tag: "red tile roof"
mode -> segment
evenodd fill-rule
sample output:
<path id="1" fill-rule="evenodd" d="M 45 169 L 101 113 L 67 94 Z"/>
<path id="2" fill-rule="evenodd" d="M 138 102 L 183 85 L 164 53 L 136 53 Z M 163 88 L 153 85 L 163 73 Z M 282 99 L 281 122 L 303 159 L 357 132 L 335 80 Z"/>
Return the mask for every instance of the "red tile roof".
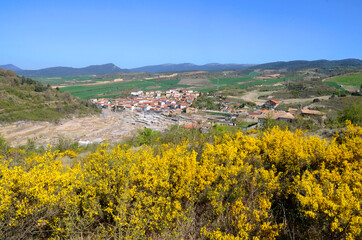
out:
<path id="1" fill-rule="evenodd" d="M 276 103 L 274 104 L 279 104 L 279 102 L 275 101 L 277 100 L 272 99 L 269 101 Z"/>
<path id="2" fill-rule="evenodd" d="M 191 129 L 195 128 L 199 126 L 200 125 L 196 123 L 192 123 L 184 126 L 186 127 L 184 128 Z"/>

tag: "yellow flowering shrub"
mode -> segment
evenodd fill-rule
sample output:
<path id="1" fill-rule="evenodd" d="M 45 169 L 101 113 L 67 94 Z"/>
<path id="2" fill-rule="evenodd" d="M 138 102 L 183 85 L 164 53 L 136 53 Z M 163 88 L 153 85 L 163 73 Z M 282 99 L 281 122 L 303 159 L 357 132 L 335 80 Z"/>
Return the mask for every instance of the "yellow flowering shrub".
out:
<path id="1" fill-rule="evenodd" d="M 11 160 L 0 161 L 0 219 L 2 222 L 3 233 L 6 233 L 5 230 L 16 229 L 22 225 L 29 224 L 34 224 L 37 231 L 38 223 L 50 220 L 58 214 L 63 204 L 64 199 L 68 198 L 73 189 L 72 183 L 76 176 L 61 164 L 61 160 L 59 156 L 59 152 L 55 152 L 47 151 L 43 156 L 36 155 L 33 157 L 25 159 L 25 164 L 21 165 L 14 165 Z"/>
<path id="2" fill-rule="evenodd" d="M 292 132 L 275 128 L 254 135 L 241 133 L 227 134 L 205 144 L 206 137 L 201 135 L 200 141 L 185 141 L 178 144 L 151 145 L 132 148 L 126 145 L 109 146 L 103 145 L 95 152 L 83 157 L 70 150 L 61 152 L 49 150 L 43 154 L 30 153 L 12 149 L 5 155 L 0 157 L 0 239 L 15 238 L 58 238 L 169 239 L 339 239 L 361 239 L 362 235 L 362 172 L 361 167 L 362 131 L 360 127 L 347 123 L 347 127 L 330 139 L 322 139 L 316 136 L 310 136 L 299 130 Z"/>
<path id="3" fill-rule="evenodd" d="M 329 170 L 324 168 L 311 172 L 307 171 L 302 177 L 298 185 L 299 191 L 297 197 L 301 205 L 301 211 L 314 225 L 320 231 L 327 232 L 330 237 L 334 239 L 357 239 L 361 236 L 362 216 L 362 211 L 361 207 L 362 201 L 362 169 L 348 164 L 342 172 L 335 170 Z M 311 238 L 317 237 L 312 235 Z"/>

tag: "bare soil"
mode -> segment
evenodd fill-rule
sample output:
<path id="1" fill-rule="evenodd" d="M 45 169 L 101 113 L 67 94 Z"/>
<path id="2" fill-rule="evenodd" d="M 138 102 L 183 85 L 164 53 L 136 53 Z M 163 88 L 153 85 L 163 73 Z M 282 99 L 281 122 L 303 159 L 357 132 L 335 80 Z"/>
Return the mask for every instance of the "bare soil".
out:
<path id="1" fill-rule="evenodd" d="M 269 95 L 273 95 L 273 98 L 281 103 L 287 104 L 300 103 L 304 103 L 313 101 L 315 99 L 323 100 L 327 100 L 330 96 L 324 96 L 305 98 L 296 98 L 279 100 L 277 96 L 274 91 L 264 92 L 260 92 L 256 90 L 255 91 L 251 91 L 242 96 L 239 97 L 227 96 L 231 98 L 236 98 L 241 99 L 245 101 L 248 101 L 256 103 L 258 105 L 264 104 L 266 100 L 260 99 L 258 98 L 261 96 Z"/>
<path id="2" fill-rule="evenodd" d="M 166 129 L 171 122 L 170 120 L 159 118 L 151 125 L 141 121 L 144 119 L 143 114 L 125 111 L 120 113 L 111 112 L 110 110 L 104 110 L 102 114 L 88 117 L 61 120 L 60 123 L 40 122 L 23 121 L 0 125 L 0 134 L 13 146 L 17 146 L 26 144 L 28 138 L 34 140 L 36 143 L 44 145 L 56 143 L 61 138 L 70 139 L 74 141 L 92 141 L 100 138 L 108 141 L 109 142 L 116 142 L 126 137 L 130 137 L 137 133 L 137 129 L 148 127 L 153 127 L 161 130 Z"/>
<path id="3" fill-rule="evenodd" d="M 183 85 L 201 85 L 205 86 L 206 85 L 210 85 L 211 83 L 209 79 L 203 78 L 182 78 L 178 84 Z"/>

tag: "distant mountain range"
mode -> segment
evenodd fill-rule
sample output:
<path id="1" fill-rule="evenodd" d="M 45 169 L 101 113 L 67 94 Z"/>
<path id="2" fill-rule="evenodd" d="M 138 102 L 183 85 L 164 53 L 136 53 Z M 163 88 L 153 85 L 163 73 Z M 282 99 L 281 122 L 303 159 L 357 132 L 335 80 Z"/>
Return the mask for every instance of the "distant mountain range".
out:
<path id="1" fill-rule="evenodd" d="M 36 70 L 15 70 L 15 72 L 19 75 L 23 75 L 29 77 L 62 77 L 66 76 L 85 75 L 100 75 L 114 73 L 129 71 L 126 69 L 122 69 L 113 64 L 109 63 L 110 64 L 98 65 L 93 65 L 86 67 L 82 68 L 62 67 L 54 67 Z"/>
<path id="2" fill-rule="evenodd" d="M 300 60 L 284 62 L 283 61 L 267 63 L 263 64 L 256 65 L 250 68 L 257 69 L 275 69 L 279 70 L 281 69 L 285 69 L 289 71 L 302 70 L 300 69 L 315 68 L 329 67 L 340 66 L 349 66 L 358 67 L 362 66 L 362 60 L 358 59 L 345 59 L 341 60 L 324 60 L 306 61 Z"/>
<path id="3" fill-rule="evenodd" d="M 215 71 L 233 69 L 243 69 L 248 68 L 255 65 L 256 64 L 225 64 L 213 63 L 202 65 L 197 65 L 190 63 L 183 63 L 181 64 L 166 64 L 147 66 L 137 68 L 129 69 L 131 73 L 132 72 L 148 72 L 152 73 L 167 72 L 172 72 L 193 71 Z"/>
<path id="4" fill-rule="evenodd" d="M 5 65 L 0 65 L 0 68 L 8 69 L 13 70 L 19 75 L 23 75 L 29 77 L 59 77 L 81 75 L 98 75 L 115 73 L 122 72 L 148 72 L 152 73 L 169 72 L 196 71 L 215 71 L 233 69 L 244 69 L 255 65 L 251 64 L 222 64 L 214 63 L 203 65 L 197 65 L 189 63 L 175 64 L 167 64 L 148 66 L 141 67 L 137 68 L 127 69 L 122 69 L 115 65 L 111 63 L 107 64 L 101 65 L 94 65 L 82 68 L 60 67 L 54 67 L 36 70 L 23 70 L 11 64 Z"/>
<path id="5" fill-rule="evenodd" d="M 356 59 L 345 59 L 343 60 L 327 60 L 305 61 L 301 60 L 285 62 L 274 62 L 262 64 L 225 64 L 213 63 L 202 65 L 196 65 L 191 63 L 173 64 L 166 64 L 147 66 L 129 69 L 123 69 L 111 63 L 102 65 L 94 65 L 82 68 L 62 67 L 54 67 L 36 70 L 23 70 L 16 66 L 11 64 L 4 65 L 0 65 L 0 68 L 7 69 L 15 71 L 19 75 L 23 75 L 29 77 L 59 77 L 81 75 L 99 75 L 124 72 L 148 72 L 152 73 L 169 72 L 198 71 L 216 71 L 238 69 L 244 69 L 248 68 L 255 69 L 274 69 L 278 70 L 283 69 L 290 71 L 292 71 L 309 68 L 314 68 L 338 66 L 347 66 L 362 67 L 362 60 Z"/>

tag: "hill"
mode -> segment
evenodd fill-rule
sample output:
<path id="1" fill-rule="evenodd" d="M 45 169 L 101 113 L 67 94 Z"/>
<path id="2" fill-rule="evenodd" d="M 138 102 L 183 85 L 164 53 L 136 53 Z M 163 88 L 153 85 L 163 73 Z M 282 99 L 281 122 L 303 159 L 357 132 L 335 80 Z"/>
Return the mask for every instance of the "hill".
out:
<path id="1" fill-rule="evenodd" d="M 163 64 L 159 65 L 145 66 L 137 68 L 127 69 L 122 69 L 111 63 L 107 64 L 101 65 L 94 65 L 83 68 L 61 67 L 54 67 L 36 70 L 23 70 L 19 68 L 9 69 L 16 71 L 19 75 L 23 75 L 29 77 L 63 77 L 67 76 L 88 75 L 99 75 L 117 73 L 124 72 L 122 73 L 133 72 L 147 72 L 151 73 L 170 72 L 195 71 L 215 71 L 233 69 L 244 69 L 255 65 L 251 64 L 223 64 L 213 63 L 202 65 L 197 65 L 189 63 L 175 64 Z M 9 65 L 3 65 L 6 66 L 11 66 Z"/>
<path id="2" fill-rule="evenodd" d="M 101 112 L 95 105 L 88 102 L 72 96 L 70 93 L 62 93 L 57 90 L 29 78 L 21 77 L 17 76 L 15 72 L 8 70 L 0 69 L 0 122 L 4 121 L 9 122 L 23 120 L 46 121 L 55 121 L 63 117 L 66 117 L 72 115 L 84 115 L 96 113 Z"/>
<path id="3" fill-rule="evenodd" d="M 153 65 L 130 69 L 131 72 L 148 72 L 152 73 L 167 72 L 172 72 L 193 71 L 216 71 L 232 69 L 244 69 L 255 65 L 251 64 L 225 64 L 213 63 L 202 65 L 198 65 L 190 63 L 182 63 L 180 64 L 169 64 Z"/>
<path id="4" fill-rule="evenodd" d="M 279 70 L 284 69 L 288 71 L 293 71 L 310 68 L 317 68 L 338 67 L 362 67 L 362 60 L 356 59 L 346 59 L 342 60 L 324 60 L 308 61 L 300 60 L 285 62 L 281 61 L 262 64 L 250 67 L 253 69 L 263 69 L 261 70 L 270 69 L 274 69 Z"/>
<path id="5" fill-rule="evenodd" d="M 62 77 L 66 76 L 87 75 L 100 75 L 112 73 L 124 72 L 128 72 L 128 70 L 124 69 L 122 69 L 111 63 L 107 64 L 99 65 L 93 65 L 86 67 L 82 68 L 62 67 L 54 67 L 36 70 L 16 70 L 17 74 L 22 75 L 29 77 Z"/>
<path id="6" fill-rule="evenodd" d="M 0 68 L 7 70 L 17 71 L 21 71 L 22 69 L 12 64 L 8 64 L 4 65 L 0 65 Z"/>
<path id="7" fill-rule="evenodd" d="M 295 71 L 303 69 L 312 68 L 346 67 L 353 67 L 362 68 L 362 60 L 356 59 L 345 59 L 343 60 L 324 60 L 308 61 L 300 60 L 285 62 L 281 61 L 261 64 L 258 65 L 254 64 L 227 64 L 211 63 L 203 65 L 198 65 L 190 63 L 172 64 L 171 63 L 167 64 L 153 65 L 127 69 L 121 68 L 111 63 L 100 65 L 93 65 L 83 68 L 61 67 L 54 67 L 36 70 L 23 70 L 11 64 L 3 65 L 5 69 L 15 70 L 19 75 L 23 75 L 27 77 L 62 77 L 84 75 L 100 75 L 117 73 L 144 72 L 152 73 L 173 72 L 198 71 L 221 71 L 225 70 L 248 69 L 252 70 L 257 69 L 263 70 L 270 69 L 290 71 Z"/>

